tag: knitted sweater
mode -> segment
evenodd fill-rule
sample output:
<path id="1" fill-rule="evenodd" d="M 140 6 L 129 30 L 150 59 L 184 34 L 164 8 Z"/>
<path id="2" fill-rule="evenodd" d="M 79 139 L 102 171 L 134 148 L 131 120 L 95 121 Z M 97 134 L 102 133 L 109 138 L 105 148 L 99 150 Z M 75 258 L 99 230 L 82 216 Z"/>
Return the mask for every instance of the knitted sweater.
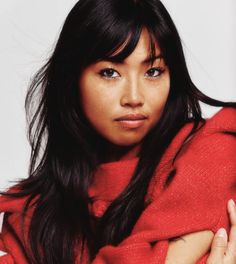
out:
<path id="1" fill-rule="evenodd" d="M 174 138 L 162 158 L 150 183 L 146 197 L 147 206 L 138 219 L 130 235 L 117 246 L 108 245 L 101 248 L 92 264 L 140 264 L 147 263 L 151 264 L 164 263 L 168 248 L 169 239 L 186 234 L 204 230 L 211 230 L 215 233 L 221 226 L 229 230 L 229 223 L 226 206 L 228 199 L 232 198 L 236 201 L 236 137 L 227 132 L 236 132 L 236 109 L 230 108 L 223 108 L 211 118 L 207 120 L 205 125 L 185 144 L 174 163 L 171 162 L 186 136 L 192 128 L 192 123 L 185 125 Z M 134 158 L 127 160 L 105 163 L 99 166 L 89 190 L 89 196 L 93 198 L 93 202 L 89 206 L 91 214 L 98 218 L 102 216 L 109 205 L 124 189 L 129 182 L 139 158 Z M 20 215 L 26 198 L 15 199 L 0 196 L 0 212 L 5 212 L 2 231 L 0 239 L 0 250 L 6 252 L 5 256 L 0 256 L 0 264 L 29 264 L 22 251 L 22 241 Z M 175 176 L 168 187 L 164 188 L 167 177 L 174 170 Z M 196 263 L 206 263 L 207 254 Z M 30 212 L 25 224 L 30 224 Z"/>

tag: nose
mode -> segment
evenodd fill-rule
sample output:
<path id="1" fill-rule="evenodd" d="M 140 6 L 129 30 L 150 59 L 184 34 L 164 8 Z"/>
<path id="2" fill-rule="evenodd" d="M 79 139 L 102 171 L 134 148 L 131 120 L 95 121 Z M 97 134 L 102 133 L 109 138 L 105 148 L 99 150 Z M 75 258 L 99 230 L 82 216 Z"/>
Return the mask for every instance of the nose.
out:
<path id="1" fill-rule="evenodd" d="M 127 85 L 125 85 L 123 94 L 120 101 L 122 107 L 139 107 L 143 105 L 144 103 L 144 97 L 141 91 L 140 86 L 141 86 L 136 79 L 128 82 Z"/>

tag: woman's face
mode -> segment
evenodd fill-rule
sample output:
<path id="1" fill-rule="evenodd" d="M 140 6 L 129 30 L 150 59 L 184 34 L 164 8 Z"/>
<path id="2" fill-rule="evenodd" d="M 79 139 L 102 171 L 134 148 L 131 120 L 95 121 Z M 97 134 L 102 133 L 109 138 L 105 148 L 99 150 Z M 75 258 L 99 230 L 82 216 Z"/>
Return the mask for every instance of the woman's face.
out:
<path id="1" fill-rule="evenodd" d="M 123 146 L 130 146 L 139 143 L 159 120 L 168 97 L 170 86 L 170 80 L 169 71 L 162 58 L 157 58 L 152 66 L 150 61 L 148 61 L 150 54 L 150 47 L 149 36 L 145 28 L 141 35 L 138 43 L 134 51 L 121 63 L 116 63 L 108 61 L 100 61 L 85 68 L 81 74 L 79 81 L 79 85 L 82 108 L 88 120 L 97 132 L 110 142 L 116 145 Z M 160 56 L 160 49 L 156 46 L 156 54 Z"/>

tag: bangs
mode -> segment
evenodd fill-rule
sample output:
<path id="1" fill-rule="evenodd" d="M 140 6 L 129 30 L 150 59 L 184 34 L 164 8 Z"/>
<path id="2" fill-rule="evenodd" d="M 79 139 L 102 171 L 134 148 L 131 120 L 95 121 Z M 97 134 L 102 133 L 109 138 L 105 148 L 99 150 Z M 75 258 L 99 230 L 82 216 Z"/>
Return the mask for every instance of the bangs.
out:
<path id="1" fill-rule="evenodd" d="M 140 38 L 143 27 L 141 27 L 130 33 L 129 34 L 124 41 L 118 44 L 115 48 L 108 52 L 105 56 L 100 59 L 102 60 L 107 60 L 105 59 L 119 63 L 123 62 L 134 50 Z M 156 41 L 153 35 L 150 31 L 148 31 L 149 35 L 150 47 L 150 52 L 149 57 L 152 65 L 154 63 L 156 56 Z"/>
<path id="2" fill-rule="evenodd" d="M 127 29 L 127 26 L 122 29 L 119 25 L 119 33 L 113 33 L 117 31 L 112 30 L 111 32 L 107 32 L 107 34 L 95 45 L 93 50 L 93 54 L 90 54 L 90 60 L 89 58 L 90 63 L 93 63 L 104 60 L 107 60 L 119 63 L 122 63 L 134 50 L 137 45 L 141 35 L 142 30 L 145 28 L 147 29 L 149 36 L 150 53 L 149 56 L 151 64 L 153 64 L 155 60 L 156 56 L 156 47 L 158 42 L 153 32 L 146 27 L 141 25 L 137 25 Z"/>

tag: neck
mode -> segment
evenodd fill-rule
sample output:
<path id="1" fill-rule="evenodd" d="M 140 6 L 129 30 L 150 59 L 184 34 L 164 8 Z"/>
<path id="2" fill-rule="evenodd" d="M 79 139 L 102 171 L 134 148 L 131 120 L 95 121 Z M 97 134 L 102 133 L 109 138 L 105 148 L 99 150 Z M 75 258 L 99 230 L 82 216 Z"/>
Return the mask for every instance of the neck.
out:
<path id="1" fill-rule="evenodd" d="M 119 146 L 108 143 L 104 145 L 103 145 L 99 152 L 100 153 L 99 157 L 101 157 L 99 161 L 99 163 L 105 163 L 117 161 L 121 160 L 125 160 L 132 159 L 139 156 L 138 155 L 140 150 L 141 145 L 140 144 L 129 146 Z"/>

